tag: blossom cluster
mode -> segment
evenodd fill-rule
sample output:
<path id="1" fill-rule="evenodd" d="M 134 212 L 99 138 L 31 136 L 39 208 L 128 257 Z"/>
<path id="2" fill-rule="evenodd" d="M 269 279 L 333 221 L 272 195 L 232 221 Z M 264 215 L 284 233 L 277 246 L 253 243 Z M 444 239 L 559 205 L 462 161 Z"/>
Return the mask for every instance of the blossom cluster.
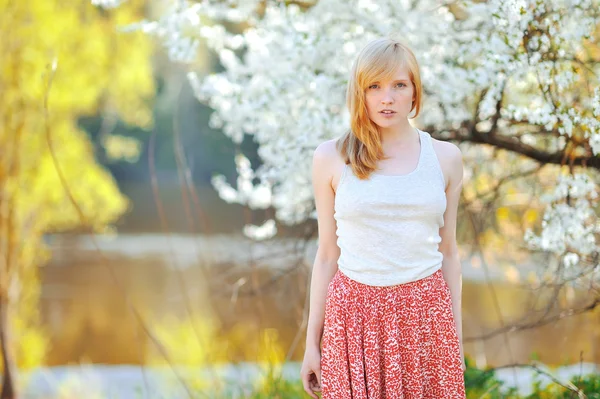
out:
<path id="1" fill-rule="evenodd" d="M 417 55 L 426 94 L 422 114 L 416 122 L 441 136 L 466 125 L 475 126 L 482 132 L 513 136 L 525 144 L 559 152 L 575 138 L 589 158 L 600 154 L 600 91 L 597 77 L 600 69 L 585 47 L 595 45 L 600 5 L 599 0 L 501 0 L 452 2 L 395 0 L 321 0 L 301 6 L 277 1 L 239 0 L 196 2 L 177 1 L 158 21 L 144 21 L 138 27 L 160 38 L 174 61 L 192 62 L 196 42 L 203 41 L 217 53 L 224 71 L 204 77 L 192 71 L 187 75 L 197 98 L 214 109 L 210 123 L 238 143 L 249 134 L 257 142 L 262 165 L 254 172 L 242 155 L 237 160 L 239 178 L 235 189 L 221 177 L 214 178 L 214 185 L 224 199 L 257 208 L 274 207 L 279 222 L 294 224 L 315 216 L 311 179 L 312 153 L 319 143 L 339 136 L 349 127 L 344 95 L 351 64 L 359 49 L 371 39 L 392 34 L 409 45 Z M 579 257 L 598 250 L 595 240 L 597 217 L 593 210 L 595 188 L 593 171 L 583 169 L 582 173 L 560 177 L 545 214 L 540 236 L 528 231 L 525 238 L 531 247 L 552 251 L 562 256 L 570 266 L 577 264 Z M 271 219 L 261 228 L 249 226 L 245 232 L 266 238 L 277 232 Z M 246 27 L 240 34 L 225 29 L 226 23 L 243 21 Z"/>
<path id="2" fill-rule="evenodd" d="M 554 191 L 542 197 L 542 201 L 550 204 L 543 218 L 542 225 L 543 229 L 541 235 L 537 236 L 533 234 L 531 229 L 526 230 L 526 238 L 532 247 L 541 250 L 553 252 L 559 255 L 567 254 L 571 252 L 588 256 L 596 250 L 595 234 L 600 231 L 600 224 L 596 223 L 596 216 L 593 211 L 592 205 L 597 205 L 598 201 L 597 187 L 587 174 L 577 174 L 573 176 L 569 175 L 560 176 Z"/>

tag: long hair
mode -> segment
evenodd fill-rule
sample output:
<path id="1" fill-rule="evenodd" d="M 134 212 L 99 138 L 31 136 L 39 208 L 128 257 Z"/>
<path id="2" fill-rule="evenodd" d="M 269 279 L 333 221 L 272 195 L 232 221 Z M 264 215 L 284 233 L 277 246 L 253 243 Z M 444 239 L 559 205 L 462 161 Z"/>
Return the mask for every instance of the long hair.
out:
<path id="1" fill-rule="evenodd" d="M 350 113 L 350 129 L 337 141 L 336 146 L 346 163 L 350 165 L 358 178 L 365 179 L 376 169 L 377 162 L 385 158 L 383 152 L 380 133 L 377 125 L 370 120 L 367 110 L 365 98 L 365 90 L 372 82 L 391 79 L 398 68 L 403 66 L 408 68 L 410 79 L 414 88 L 414 99 L 411 110 L 414 114 L 413 118 L 418 116 L 421 108 L 422 88 L 417 60 L 412 51 L 405 45 L 393 38 L 386 37 L 371 41 L 359 53 L 353 65 L 347 87 L 346 100 L 348 109 Z"/>

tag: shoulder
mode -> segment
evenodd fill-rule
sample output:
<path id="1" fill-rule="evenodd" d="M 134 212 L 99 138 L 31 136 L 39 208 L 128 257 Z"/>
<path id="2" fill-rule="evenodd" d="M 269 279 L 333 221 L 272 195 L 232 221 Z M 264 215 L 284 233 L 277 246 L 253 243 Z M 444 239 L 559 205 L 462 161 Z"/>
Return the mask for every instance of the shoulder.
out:
<path id="1" fill-rule="evenodd" d="M 453 143 L 436 139 L 431 136 L 432 145 L 437 156 L 447 183 L 454 183 L 462 181 L 463 173 L 463 157 L 461 149 Z"/>
<path id="2" fill-rule="evenodd" d="M 455 168 L 460 164 L 462 168 L 462 161 L 463 159 L 462 152 L 458 146 L 453 143 L 441 140 L 436 139 L 431 137 L 432 144 L 435 152 L 442 166 L 454 166 Z"/>
<path id="3" fill-rule="evenodd" d="M 314 158 L 322 159 L 326 160 L 332 158 L 337 154 L 336 143 L 337 139 L 333 139 L 320 143 L 314 151 Z"/>
<path id="4" fill-rule="evenodd" d="M 344 162 L 339 151 L 338 151 L 336 143 L 337 143 L 337 139 L 333 139 L 325 141 L 319 144 L 315 150 L 313 156 L 314 163 L 323 166 L 329 166 L 335 168 Z"/>
<path id="5" fill-rule="evenodd" d="M 431 136 L 431 140 L 435 151 L 439 158 L 442 158 L 454 161 L 454 162 L 461 161 L 462 163 L 462 153 L 459 147 L 453 143 L 441 140 L 436 139 Z"/>
<path id="6" fill-rule="evenodd" d="M 313 177 L 318 175 L 320 179 L 327 179 L 334 190 L 335 190 L 345 164 L 344 160 L 341 155 L 337 147 L 337 143 L 338 139 L 333 139 L 320 143 L 314 151 L 313 156 Z"/>

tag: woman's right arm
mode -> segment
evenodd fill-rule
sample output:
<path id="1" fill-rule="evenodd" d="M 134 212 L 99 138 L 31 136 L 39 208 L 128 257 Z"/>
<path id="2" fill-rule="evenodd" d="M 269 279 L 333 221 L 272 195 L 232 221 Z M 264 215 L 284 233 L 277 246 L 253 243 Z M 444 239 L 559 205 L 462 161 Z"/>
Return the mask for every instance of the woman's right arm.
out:
<path id="1" fill-rule="evenodd" d="M 337 243 L 336 224 L 334 217 L 334 202 L 335 194 L 333 188 L 334 175 L 340 167 L 340 160 L 335 147 L 334 140 L 320 144 L 314 152 L 313 159 L 312 179 L 318 224 L 318 247 L 312 270 L 310 290 L 309 319 L 308 317 L 305 358 L 301 372 L 305 390 L 314 398 L 316 398 L 315 392 L 320 391 L 320 346 L 324 323 L 326 294 L 330 282 L 337 270 L 337 263 L 340 253 Z"/>

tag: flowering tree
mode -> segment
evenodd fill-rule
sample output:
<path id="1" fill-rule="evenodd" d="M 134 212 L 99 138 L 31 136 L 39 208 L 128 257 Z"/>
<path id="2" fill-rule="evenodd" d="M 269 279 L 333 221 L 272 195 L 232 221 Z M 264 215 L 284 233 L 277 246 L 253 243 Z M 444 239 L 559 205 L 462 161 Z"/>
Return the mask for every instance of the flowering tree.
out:
<path id="1" fill-rule="evenodd" d="M 320 142 L 341 135 L 348 125 L 344 94 L 350 66 L 358 50 L 371 39 L 392 33 L 408 43 L 419 58 L 425 90 L 424 111 L 416 122 L 437 138 L 464 144 L 464 148 L 482 147 L 504 150 L 522 165 L 554 165 L 551 176 L 555 180 L 554 189 L 542 196 L 547 208 L 538 230 L 528 229 L 524 238 L 531 249 L 553 252 L 561 260 L 552 271 L 564 280 L 589 276 L 597 266 L 599 224 L 596 215 L 600 141 L 600 92 L 598 85 L 600 54 L 597 44 L 600 2 L 596 0 L 505 0 L 440 2 L 436 1 L 380 0 L 261 1 L 257 0 L 206 0 L 196 3 L 174 0 L 157 21 L 143 21 L 129 28 L 142 30 L 160 39 L 174 61 L 190 64 L 189 80 L 199 100 L 214 108 L 211 124 L 239 143 L 247 133 L 258 143 L 262 165 L 255 171 L 243 155 L 236 157 L 239 175 L 236 188 L 229 185 L 221 175 L 212 181 L 223 199 L 261 209 L 274 207 L 278 221 L 293 225 L 315 216 L 310 179 L 312 153 Z M 225 71 L 208 76 L 199 76 L 193 69 L 196 48 L 202 41 L 217 53 Z M 273 219 L 260 226 L 248 226 L 246 233 L 259 239 L 273 236 L 276 231 Z M 502 175 L 506 165 L 496 162 L 484 163 L 492 175 Z M 232 33 L 224 27 L 232 22 L 246 24 L 242 33 Z M 485 157 L 485 151 L 476 151 L 472 157 Z M 121 2 L 104 0 L 107 7 Z"/>

